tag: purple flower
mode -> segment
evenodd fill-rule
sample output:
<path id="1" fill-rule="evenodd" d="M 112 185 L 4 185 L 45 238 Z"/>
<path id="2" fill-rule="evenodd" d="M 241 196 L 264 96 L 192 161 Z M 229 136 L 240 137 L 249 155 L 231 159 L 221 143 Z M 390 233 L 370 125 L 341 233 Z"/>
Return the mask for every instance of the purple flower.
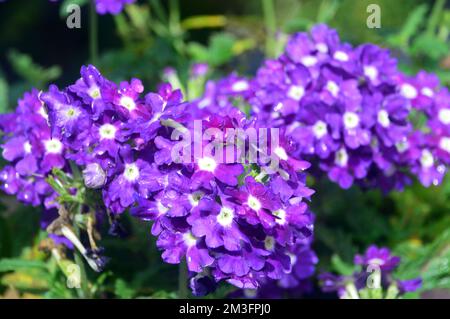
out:
<path id="1" fill-rule="evenodd" d="M 361 266 L 366 267 L 370 265 L 376 265 L 380 266 L 381 270 L 386 272 L 390 272 L 398 266 L 400 262 L 400 258 L 396 256 L 393 256 L 388 248 L 379 248 L 375 245 L 371 245 L 366 251 L 364 255 L 356 255 L 354 259 L 354 263 Z"/>
<path id="2" fill-rule="evenodd" d="M 420 288 L 422 280 L 419 278 L 408 280 L 395 280 L 392 275 L 395 270 L 400 264 L 400 257 L 392 255 L 390 249 L 383 247 L 379 248 L 372 244 L 366 251 L 364 255 L 356 255 L 354 258 L 354 264 L 361 267 L 351 275 L 337 275 L 329 273 L 322 273 L 319 277 L 321 287 L 324 292 L 337 292 L 340 298 L 358 299 L 367 295 L 367 291 L 373 289 L 378 288 L 382 288 L 382 297 L 397 298 L 408 292 L 413 292 Z M 397 288 L 393 296 L 389 289 L 393 287 Z M 370 285 L 380 285 L 377 287 Z"/>
<path id="3" fill-rule="evenodd" d="M 54 167 L 62 169 L 66 166 L 65 149 L 60 139 L 51 136 L 51 130 L 47 122 L 48 116 L 39 98 L 39 93 L 36 89 L 26 94 L 19 101 L 15 113 L 0 115 L 0 128 L 4 134 L 1 139 L 4 159 L 8 161 L 9 165 L 5 166 L 0 174 L 2 183 L 1 187 L 6 193 L 17 196 L 20 201 L 36 206 L 43 204 L 49 207 L 56 205 L 49 200 L 54 197 L 54 192 L 44 180 Z"/>
<path id="4" fill-rule="evenodd" d="M 449 95 L 445 89 L 440 88 L 436 76 L 421 72 L 413 79 L 404 75 L 397 69 L 396 61 L 388 51 L 371 44 L 365 44 L 354 48 L 349 44 L 341 42 L 337 33 L 323 24 L 313 27 L 310 33 L 297 33 L 290 38 L 282 55 L 277 60 L 267 60 L 257 73 L 250 86 L 241 96 L 251 107 L 251 114 L 257 117 L 256 125 L 263 127 L 281 127 L 296 144 L 297 149 L 293 153 L 296 159 L 305 158 L 313 162 L 313 173 L 319 176 L 319 170 L 325 171 L 331 180 L 346 189 L 356 183 L 364 187 L 380 187 L 385 192 L 395 189 L 401 189 L 409 180 L 404 172 L 418 176 L 424 186 L 440 183 L 444 170 L 440 163 L 449 159 L 437 144 L 441 143 L 444 149 L 448 143 L 445 129 L 435 130 L 438 126 L 437 112 L 445 120 L 450 114 L 447 110 Z M 415 143 L 416 135 L 430 135 L 420 147 L 426 158 L 429 151 L 433 154 L 434 164 L 424 170 L 417 165 L 419 156 L 402 148 L 408 140 L 412 139 L 411 145 Z M 425 134 L 421 131 L 414 131 L 415 117 L 421 111 L 436 134 Z M 215 89 L 217 101 L 219 90 Z M 436 111 L 442 105 L 443 110 Z"/>
<path id="5" fill-rule="evenodd" d="M 197 274 L 189 280 L 189 286 L 191 289 L 193 295 L 198 297 L 207 295 L 208 294 L 214 292 L 217 286 L 216 282 L 209 276 L 198 274 Z"/>
<path id="6" fill-rule="evenodd" d="M 87 188 L 99 188 L 103 187 L 106 182 L 106 174 L 100 165 L 96 163 L 91 163 L 86 166 L 82 173 L 83 173 L 84 182 Z"/>
<path id="7" fill-rule="evenodd" d="M 417 290 L 421 287 L 422 283 L 422 279 L 420 278 L 414 278 L 416 279 L 406 280 L 398 280 L 397 283 L 399 289 L 402 294 L 409 292 L 413 292 Z"/>
<path id="8" fill-rule="evenodd" d="M 179 263 L 182 257 L 186 255 L 186 260 L 189 271 L 195 272 L 197 273 L 202 271 L 204 267 L 211 265 L 215 260 L 209 255 L 208 250 L 203 241 L 195 236 L 189 231 L 182 233 L 174 233 L 167 231 L 163 231 L 158 238 L 157 244 L 158 248 L 165 250 L 162 255 L 163 260 L 168 263 L 175 264 Z"/>
<path id="9" fill-rule="evenodd" d="M 93 119 L 95 119 L 104 111 L 107 106 L 105 102 L 102 98 L 102 92 L 104 92 L 114 85 L 113 83 L 105 79 L 95 67 L 91 65 L 87 66 L 83 66 L 81 69 L 81 78 L 73 85 L 69 86 L 69 90 L 73 92 L 83 99 L 83 104 L 90 105 L 93 111 Z"/>
<path id="10" fill-rule="evenodd" d="M 5 133 L 2 140 L 4 158 L 10 162 L 1 173 L 2 189 L 33 205 L 43 204 L 49 208 L 57 208 L 59 197 L 44 180 L 56 167 L 72 178 L 79 178 L 71 170 L 73 162 L 80 168 L 85 186 L 102 194 L 103 202 L 95 205 L 98 211 L 119 214 L 129 210 L 133 216 L 153 223 L 151 233 L 157 237 L 157 245 L 165 262 L 175 264 L 185 260 L 191 275 L 191 286 L 196 294 L 204 294 L 214 289 L 219 281 L 226 281 L 238 287 L 257 288 L 268 279 L 279 280 L 290 274 L 294 270 L 299 283 L 309 276 L 311 269 L 308 263 L 314 264 L 313 255 L 295 248 L 299 242 L 312 237 L 314 219 L 305 202 L 314 193 L 306 185 L 305 171 L 310 164 L 296 155 L 296 142 L 283 135 L 271 155 L 279 162 L 275 168 L 261 158 L 254 163 L 241 160 L 253 145 L 245 143 L 243 149 L 228 149 L 229 130 L 255 128 L 255 121 L 248 120 L 245 114 L 231 103 L 233 98 L 250 93 L 250 81 L 233 75 L 220 81 L 220 85 L 212 88 L 212 99 L 202 98 L 191 103 L 183 103 L 181 93 L 165 83 L 157 91 L 144 94 L 142 82 L 136 79 L 117 85 L 103 77 L 94 66 L 81 68 L 81 77 L 76 83 L 61 90 L 52 84 L 47 92 L 27 94 L 19 105 L 16 113 L 0 117 L 0 127 Z M 220 159 L 218 152 L 209 148 L 211 140 L 202 140 L 200 156 L 196 152 L 185 162 L 179 162 L 172 157 L 172 151 L 178 141 L 171 138 L 178 128 L 193 134 L 195 126 L 194 120 L 201 121 L 203 129 L 200 133 L 224 131 L 223 140 L 212 133 L 213 144 L 222 143 L 224 155 L 233 157 Z M 309 86 L 310 76 L 306 70 L 298 70 L 292 65 L 292 71 L 282 80 L 280 94 L 291 91 L 285 101 L 292 104 L 292 110 L 284 114 L 292 116 L 302 100 L 301 89 Z M 294 261 L 297 254 L 305 260 L 304 267 Z M 95 250 L 87 257 L 102 262 Z"/>
<path id="11" fill-rule="evenodd" d="M 271 212 L 281 208 L 281 204 L 277 199 L 275 195 L 271 190 L 272 189 L 266 187 L 261 183 L 256 182 L 253 177 L 246 177 L 244 185 L 237 191 L 232 191 L 233 197 L 237 199 L 238 204 L 240 205 L 238 214 L 242 215 L 250 224 L 255 225 L 261 223 L 266 228 L 271 228 L 276 225 L 276 217 Z"/>
<path id="12" fill-rule="evenodd" d="M 206 245 L 211 248 L 223 247 L 230 251 L 236 251 L 241 249 L 241 241 L 248 241 L 247 237 L 243 233 L 240 229 L 236 213 L 237 207 L 231 203 L 222 200 L 222 205 L 220 205 L 212 199 L 205 197 L 200 200 L 198 205 L 193 210 L 191 214 L 186 220 L 192 225 L 192 233 L 198 237 L 204 237 Z"/>
<path id="13" fill-rule="evenodd" d="M 113 211 L 117 213 L 132 205 L 135 201 L 136 196 L 147 197 L 151 188 L 150 182 L 152 179 L 153 172 L 149 164 L 145 161 L 141 159 L 135 159 L 132 152 L 126 149 L 125 148 L 122 157 L 123 163 L 118 163 L 119 167 L 118 170 L 122 172 L 119 174 L 108 184 L 107 189 L 104 193 L 104 198 L 107 203 L 117 202 L 121 207 L 120 211 Z"/>
<path id="14" fill-rule="evenodd" d="M 120 13 L 123 9 L 125 5 L 130 4 L 135 2 L 135 0 L 96 0 L 96 9 L 97 13 L 102 14 L 111 14 L 116 15 Z"/>

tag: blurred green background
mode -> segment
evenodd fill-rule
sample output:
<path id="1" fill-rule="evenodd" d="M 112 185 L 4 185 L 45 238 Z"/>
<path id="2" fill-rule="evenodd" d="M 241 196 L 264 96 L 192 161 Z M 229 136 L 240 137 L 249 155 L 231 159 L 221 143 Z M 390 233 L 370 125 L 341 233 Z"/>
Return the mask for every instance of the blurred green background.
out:
<path id="1" fill-rule="evenodd" d="M 98 52 L 92 51 L 92 22 L 88 6 L 82 6 L 81 29 L 67 29 L 65 6 L 72 1 L 83 4 L 83 0 L 61 1 L 55 4 L 45 0 L 15 0 L 0 3 L 0 113 L 14 109 L 18 98 L 33 87 L 44 89 L 50 82 L 64 86 L 78 79 L 80 65 L 95 62 L 104 75 L 115 81 L 136 77 L 143 79 L 148 90 L 154 89 L 167 65 L 176 68 L 183 82 L 187 79 L 189 66 L 195 62 L 206 62 L 212 66 L 211 78 L 218 77 L 235 70 L 244 75 L 252 75 L 265 57 L 276 56 L 282 49 L 288 33 L 307 30 L 316 23 L 323 22 L 337 29 L 342 39 L 356 45 L 368 41 L 391 49 L 404 73 L 413 74 L 421 69 L 437 73 L 445 86 L 450 85 L 450 55 L 449 51 L 450 3 L 444 0 L 431 1 L 353 0 L 230 0 L 226 1 L 204 0 L 155 0 L 139 1 L 117 16 L 98 16 Z M 450 297 L 450 178 L 440 186 L 426 189 L 416 183 L 402 193 L 393 193 L 385 196 L 378 191 L 363 191 L 356 188 L 346 191 L 326 181 L 312 181 L 311 186 L 317 191 L 313 198 L 312 207 L 317 216 L 315 249 L 320 257 L 319 270 L 330 270 L 348 274 L 353 255 L 373 243 L 390 247 L 401 256 L 404 262 L 398 272 L 398 278 L 408 279 L 421 274 L 425 282 L 421 291 L 408 297 L 429 296 Z M 65 278 L 53 261 L 41 248 L 46 235 L 39 228 L 39 208 L 28 208 L 16 203 L 13 198 L 1 195 L 0 226 L 0 294 L 9 297 L 78 297 L 74 291 L 66 287 Z M 149 225 L 135 221 L 124 215 L 122 221 L 128 234 L 124 239 L 104 236 L 102 242 L 111 261 L 103 275 L 88 273 L 93 297 L 177 297 L 177 268 L 162 263 L 149 232 Z M 381 7 L 381 29 L 370 29 L 366 26 L 367 6 L 374 3 Z M 230 288 L 224 287 L 211 297 L 222 297 Z"/>

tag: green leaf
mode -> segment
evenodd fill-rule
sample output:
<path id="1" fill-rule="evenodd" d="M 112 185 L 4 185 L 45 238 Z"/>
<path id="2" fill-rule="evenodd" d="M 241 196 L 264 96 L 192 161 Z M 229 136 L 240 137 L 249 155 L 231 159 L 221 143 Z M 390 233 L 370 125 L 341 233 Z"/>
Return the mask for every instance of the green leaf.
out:
<path id="1" fill-rule="evenodd" d="M 59 66 L 54 66 L 45 68 L 33 62 L 32 58 L 28 55 L 19 52 L 12 49 L 8 54 L 8 58 L 15 72 L 24 79 L 28 81 L 31 85 L 41 89 L 45 87 L 48 83 L 60 77 L 62 72 Z"/>
<path id="2" fill-rule="evenodd" d="M 200 61 L 204 62 L 208 60 L 208 54 L 209 56 L 208 49 L 201 44 L 194 42 L 188 44 L 187 48 L 188 52 L 192 58 L 196 61 Z"/>
<path id="3" fill-rule="evenodd" d="M 440 288 L 450 289 L 450 266 L 449 262 L 450 258 L 450 228 L 449 228 L 438 236 L 431 244 L 420 247 L 403 244 L 397 247 L 396 254 L 402 256 L 402 262 L 396 273 L 399 279 L 411 279 L 420 276 L 422 279 L 422 284 L 421 291 L 425 291 Z"/>
<path id="4" fill-rule="evenodd" d="M 115 294 L 119 297 L 125 299 L 129 299 L 134 297 L 135 293 L 135 291 L 131 288 L 129 287 L 125 281 L 121 279 L 117 279 L 115 282 Z"/>
<path id="5" fill-rule="evenodd" d="M 435 60 L 438 60 L 448 54 L 449 49 L 449 45 L 447 43 L 443 42 L 436 36 L 432 34 L 423 33 L 414 40 L 411 49 L 412 54 L 417 55 L 421 54 L 422 55 L 427 56 Z"/>
<path id="6" fill-rule="evenodd" d="M 319 10 L 317 16 L 317 22 L 324 23 L 328 23 L 332 20 L 335 15 L 339 5 L 338 1 L 334 0 L 322 0 L 321 5 L 320 3 Z"/>
<path id="7" fill-rule="evenodd" d="M 27 260 L 10 258 L 0 259 L 0 272 L 17 271 L 15 270 L 22 269 L 23 269 L 46 268 L 47 268 L 47 264 L 41 261 L 31 260 Z"/>
<path id="8" fill-rule="evenodd" d="M 220 33 L 213 36 L 211 40 L 209 51 L 209 60 L 210 64 L 214 66 L 218 66 L 223 64 L 229 61 L 233 56 L 233 46 L 236 40 L 232 35 L 224 33 Z"/>
<path id="9" fill-rule="evenodd" d="M 337 255 L 333 255 L 331 259 L 331 263 L 334 270 L 339 273 L 339 274 L 348 276 L 353 274 L 355 270 L 355 269 L 354 265 L 349 264 L 345 262 Z"/>
<path id="10" fill-rule="evenodd" d="M 212 36 L 209 43 L 209 47 L 205 47 L 197 43 L 189 43 L 187 48 L 189 53 L 195 61 L 205 62 L 214 67 L 222 65 L 230 60 L 234 55 L 233 48 L 236 42 L 235 37 L 229 34 L 225 33 L 219 33 Z"/>
<path id="11" fill-rule="evenodd" d="M 441 18 L 443 16 L 444 8 L 446 0 L 437 0 L 434 5 L 430 16 L 428 20 L 427 28 L 426 32 L 431 35 L 434 34 Z"/>
<path id="12" fill-rule="evenodd" d="M 428 7 L 426 4 L 423 4 L 414 9 L 409 15 L 407 19 L 400 32 L 396 35 L 392 36 L 387 39 L 388 43 L 394 46 L 404 48 L 402 49 L 408 48 L 410 39 L 416 34 L 417 34 L 419 29 L 424 22 L 426 13 L 427 13 Z"/>

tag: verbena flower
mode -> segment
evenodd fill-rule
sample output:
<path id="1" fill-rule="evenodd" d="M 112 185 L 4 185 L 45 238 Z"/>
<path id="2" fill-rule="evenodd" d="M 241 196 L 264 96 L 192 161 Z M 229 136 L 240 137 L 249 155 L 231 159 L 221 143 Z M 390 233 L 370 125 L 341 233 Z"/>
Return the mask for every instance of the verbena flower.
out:
<path id="1" fill-rule="evenodd" d="M 45 180 L 53 168 L 63 169 L 68 167 L 65 157 L 65 147 L 59 138 L 52 136 L 50 128 L 47 123 L 48 114 L 39 98 L 38 90 L 32 90 L 19 100 L 18 106 L 14 113 L 0 115 L 0 128 L 3 134 L 1 140 L 2 156 L 8 163 L 0 173 L 1 187 L 7 194 L 16 195 L 19 200 L 27 204 L 38 206 L 44 204 L 48 209 L 57 205 L 54 200 L 55 192 Z"/>
<path id="2" fill-rule="evenodd" d="M 253 79 L 240 82 L 246 84 L 241 93 L 227 93 L 223 80 L 207 86 L 205 96 L 197 103 L 208 105 L 208 101 L 220 101 L 219 105 L 224 106 L 232 99 L 240 98 L 250 104 L 250 113 L 261 126 L 282 128 L 296 144 L 295 156 L 305 158 L 313 163 L 312 173 L 325 172 L 331 180 L 337 183 L 343 188 L 348 188 L 356 183 L 364 187 L 379 187 L 385 191 L 402 188 L 410 182 L 409 175 L 415 175 L 424 186 L 439 184 L 446 170 L 450 151 L 447 126 L 450 122 L 449 102 L 450 96 L 446 89 L 440 87 L 437 76 L 420 71 L 415 77 L 404 76 L 397 68 L 396 61 L 387 50 L 372 44 L 365 44 L 355 47 L 341 41 L 336 31 L 324 25 L 317 25 L 308 33 L 298 33 L 291 37 L 284 52 L 279 58 L 266 61 Z M 426 121 L 418 126 L 417 120 L 424 116 Z"/>
<path id="3" fill-rule="evenodd" d="M 400 257 L 392 255 L 390 250 L 384 247 L 380 248 L 372 244 L 366 251 L 364 255 L 356 255 L 354 259 L 356 270 L 351 276 L 337 275 L 329 273 L 324 273 L 319 276 L 321 287 L 324 292 L 337 292 L 340 298 L 350 299 L 369 298 L 397 298 L 408 292 L 413 292 L 420 288 L 421 284 L 421 278 L 417 278 L 409 280 L 401 280 L 395 279 L 393 273 L 400 264 Z"/>
<path id="4" fill-rule="evenodd" d="M 181 93 L 166 84 L 160 86 L 158 92 L 144 94 L 143 84 L 137 78 L 117 85 L 107 80 L 92 66 L 82 67 L 81 77 L 76 83 L 61 91 L 53 85 L 49 91 L 40 95 L 49 111 L 49 119 L 53 135 L 60 138 L 65 150 L 65 158 L 75 161 L 83 171 L 86 187 L 100 189 L 106 209 L 112 214 L 120 214 L 127 210 L 136 217 L 153 222 L 152 234 L 157 236 L 157 245 L 165 262 L 175 264 L 185 260 L 192 277 L 191 287 L 200 294 L 210 290 L 208 283 L 224 280 L 240 288 L 256 288 L 268 278 L 275 280 L 281 279 L 292 271 L 303 272 L 291 262 L 297 243 L 311 237 L 313 230 L 313 217 L 305 201 L 314 193 L 306 185 L 303 170 L 309 167 L 308 163 L 293 157 L 294 146 L 289 138 L 282 136 L 272 155 L 280 165 L 275 166 L 261 157 L 252 162 L 243 158 L 250 149 L 249 136 L 244 139 L 244 148 L 227 149 L 228 129 L 258 129 L 254 122 L 248 120 L 243 112 L 233 106 L 227 96 L 241 94 L 249 89 L 249 82 L 232 75 L 221 83 L 220 89 L 224 97 L 223 103 L 216 98 L 206 103 L 198 100 L 191 103 L 182 102 Z M 195 144 L 195 138 L 184 143 L 192 153 L 183 149 L 174 150 L 180 140 L 173 139 L 173 133 L 199 135 L 196 125 L 200 122 L 202 135 L 213 130 L 225 133 L 223 140 L 214 135 L 214 147 L 221 145 L 224 149 L 211 152 L 210 140 Z M 217 155 L 223 151 L 222 159 Z"/>

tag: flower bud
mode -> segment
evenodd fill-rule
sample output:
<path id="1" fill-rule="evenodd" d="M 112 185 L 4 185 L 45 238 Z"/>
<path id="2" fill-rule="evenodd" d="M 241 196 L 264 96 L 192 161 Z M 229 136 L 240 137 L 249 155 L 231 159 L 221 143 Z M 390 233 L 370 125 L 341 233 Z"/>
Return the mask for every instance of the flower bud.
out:
<path id="1" fill-rule="evenodd" d="M 91 163 L 86 166 L 82 173 L 83 173 L 83 177 L 86 187 L 95 189 L 100 188 L 105 185 L 106 179 L 106 174 L 99 164 L 95 163 Z"/>

